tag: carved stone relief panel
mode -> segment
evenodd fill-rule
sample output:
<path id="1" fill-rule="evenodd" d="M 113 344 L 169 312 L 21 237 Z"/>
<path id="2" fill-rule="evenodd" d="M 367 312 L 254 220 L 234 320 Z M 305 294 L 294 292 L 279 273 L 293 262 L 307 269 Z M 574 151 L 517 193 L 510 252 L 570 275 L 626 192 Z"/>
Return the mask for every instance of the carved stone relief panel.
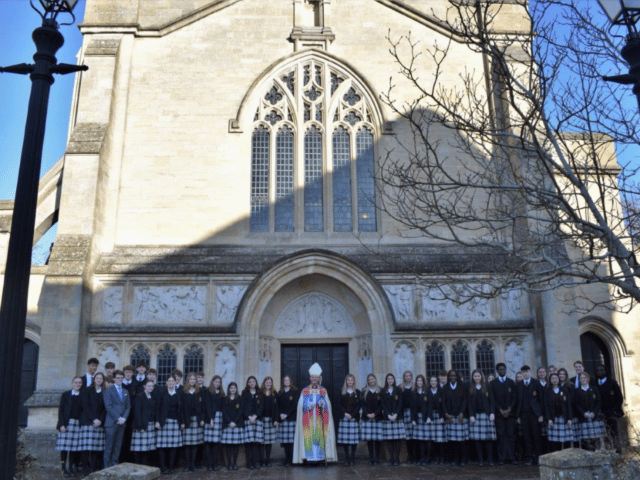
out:
<path id="1" fill-rule="evenodd" d="M 501 303 L 502 319 L 515 320 L 528 317 L 528 297 L 526 293 L 521 290 L 512 290 L 500 296 Z"/>
<path id="2" fill-rule="evenodd" d="M 396 321 L 401 323 L 414 322 L 414 306 L 413 293 L 415 289 L 412 285 L 408 285 L 384 285 L 383 287 L 388 297 L 393 309 Z"/>
<path id="3" fill-rule="evenodd" d="M 359 339 L 358 354 L 358 374 L 356 381 L 359 388 L 366 386 L 366 380 L 368 375 L 373 372 L 373 371 L 371 340 L 369 337 Z"/>
<path id="4" fill-rule="evenodd" d="M 258 381 L 261 382 L 267 376 L 272 376 L 273 374 L 272 368 L 273 364 L 273 344 L 274 340 L 269 338 L 261 338 L 260 341 L 259 364 L 259 372 Z"/>
<path id="5" fill-rule="evenodd" d="M 237 381 L 236 376 L 236 367 L 237 361 L 235 349 L 231 346 L 226 344 L 219 347 L 216 352 L 215 359 L 215 370 L 216 374 L 220 375 L 222 379 L 222 382 L 225 392 L 230 382 Z"/>
<path id="6" fill-rule="evenodd" d="M 225 323 L 232 323 L 235 318 L 236 312 L 247 287 L 242 285 L 218 285 L 216 289 L 216 309 L 215 322 L 220 324 Z"/>
<path id="7" fill-rule="evenodd" d="M 450 286 L 446 285 L 440 288 L 428 288 L 424 287 L 420 289 L 420 294 L 422 302 L 422 321 L 426 323 L 433 321 L 463 321 L 478 320 L 483 321 L 491 318 L 491 301 L 486 299 L 478 298 L 474 298 L 460 304 L 456 304 L 456 299 L 464 300 L 470 296 L 469 286 L 462 285 Z"/>
<path id="8" fill-rule="evenodd" d="M 104 365 L 108 362 L 113 362 L 117 367 L 121 365 L 120 360 L 120 355 L 118 347 L 111 344 L 105 344 L 98 347 L 98 352 L 97 357 L 100 363 L 101 368 L 104 369 Z"/>
<path id="9" fill-rule="evenodd" d="M 132 314 L 132 323 L 204 323 L 206 315 L 206 286 L 135 286 L 134 291 L 134 302 Z"/>
<path id="10" fill-rule="evenodd" d="M 415 347 L 406 342 L 401 342 L 396 345 L 394 353 L 394 367 L 396 378 L 396 383 L 400 383 L 402 380 L 402 373 L 406 370 L 414 371 L 415 367 Z"/>
<path id="11" fill-rule="evenodd" d="M 507 368 L 507 372 L 508 376 L 514 379 L 516 374 L 526 362 L 527 354 L 525 342 L 520 338 L 512 339 L 506 342 L 505 347 L 505 364 Z"/>
<path id="12" fill-rule="evenodd" d="M 356 330 L 353 320 L 343 305 L 328 295 L 317 292 L 311 292 L 297 298 L 284 308 L 274 324 L 274 331 L 279 335 L 322 334 L 337 336 L 349 336 L 355 334 Z"/>
<path id="13" fill-rule="evenodd" d="M 122 323 L 123 302 L 124 286 L 119 285 L 117 286 L 107 286 L 103 292 L 103 306 L 102 319 L 104 323 L 114 324 L 118 324 Z"/>

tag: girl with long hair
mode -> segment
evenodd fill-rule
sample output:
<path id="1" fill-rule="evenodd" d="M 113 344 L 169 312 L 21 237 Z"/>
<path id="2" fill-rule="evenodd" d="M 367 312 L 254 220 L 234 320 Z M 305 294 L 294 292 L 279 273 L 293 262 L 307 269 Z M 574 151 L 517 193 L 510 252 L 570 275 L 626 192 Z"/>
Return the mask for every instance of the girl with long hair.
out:
<path id="1" fill-rule="evenodd" d="M 104 374 L 98 371 L 94 376 L 91 384 L 81 395 L 81 400 L 82 412 L 80 418 L 80 427 L 81 425 L 79 445 L 80 450 L 84 452 L 85 457 L 83 461 L 85 472 L 92 472 L 97 470 L 98 461 L 101 457 L 100 453 L 104 451 L 106 439 L 104 426 L 104 422 L 106 418 L 106 411 L 102 395 L 104 388 Z"/>
<path id="2" fill-rule="evenodd" d="M 205 421 L 204 434 L 205 454 L 207 461 L 207 471 L 218 471 L 217 465 L 219 454 L 219 446 L 221 438 L 223 417 L 222 407 L 225 394 L 222 385 L 222 378 L 218 375 L 214 375 L 211 380 L 210 384 L 205 396 Z"/>
<path id="3" fill-rule="evenodd" d="M 483 458 L 483 448 L 487 453 L 487 458 L 489 466 L 493 466 L 493 460 L 492 456 L 493 448 L 493 443 L 496 439 L 495 418 L 495 403 L 485 381 L 484 376 L 481 370 L 477 369 L 472 372 L 472 384 L 470 388 L 468 404 L 469 418 L 469 438 L 475 442 L 478 459 L 478 465 L 482 467 L 484 465 Z"/>
<path id="4" fill-rule="evenodd" d="M 197 380 L 197 376 L 195 372 L 190 372 L 187 376 L 183 392 L 184 418 L 184 422 L 187 426 L 183 432 L 183 442 L 185 447 L 187 464 L 184 468 L 184 471 L 195 471 L 196 458 L 198 445 L 202 444 L 204 440 L 204 409 L 203 400 Z"/>
<path id="5" fill-rule="evenodd" d="M 133 429 L 131 443 L 131 450 L 135 455 L 136 463 L 143 465 L 148 465 L 148 452 L 156 450 L 155 430 L 156 410 L 156 400 L 153 395 L 155 385 L 154 381 L 147 379 L 143 384 L 143 390 L 137 393 L 134 399 L 133 406 Z"/>
<path id="6" fill-rule="evenodd" d="M 226 396 L 223 401 L 223 428 L 221 438 L 221 443 L 227 445 L 227 470 L 238 470 L 237 464 L 237 460 L 239 449 L 239 445 L 245 443 L 244 420 L 244 411 L 241 399 L 237 390 L 237 383 L 231 382 L 228 387 Z"/>
<path id="7" fill-rule="evenodd" d="M 277 439 L 283 448 L 285 453 L 285 458 L 280 465 L 287 466 L 292 464 L 293 450 L 297 412 L 297 406 L 300 394 L 294 384 L 290 375 L 284 375 L 282 378 L 281 387 L 278 393 L 277 408 L 279 419 L 279 423 L 277 435 Z"/>
<path id="8" fill-rule="evenodd" d="M 264 404 L 258 385 L 257 379 L 253 376 L 249 376 L 247 380 L 245 388 L 242 393 L 242 399 L 244 410 L 245 434 L 245 447 L 247 462 L 247 469 L 253 469 L 259 466 L 259 446 L 262 442 L 264 437 L 262 417 Z"/>
<path id="9" fill-rule="evenodd" d="M 264 450 L 264 457 L 261 453 L 261 465 L 267 467 L 271 467 L 270 458 L 273 444 L 277 442 L 277 430 L 279 423 L 277 416 L 277 393 L 274 387 L 272 377 L 268 376 L 263 379 L 260 390 L 264 403 L 262 415 L 263 433 L 262 447 Z"/>
<path id="10" fill-rule="evenodd" d="M 404 423 L 402 416 L 402 392 L 396 384 L 395 376 L 389 372 L 385 378 L 385 385 L 382 391 L 381 397 L 382 413 L 382 423 L 383 437 L 388 448 L 389 454 L 389 461 L 387 465 L 391 466 L 395 466 L 399 465 L 399 458 L 401 441 L 406 438 Z"/>
<path id="11" fill-rule="evenodd" d="M 157 399 L 156 410 L 156 446 L 159 454 L 160 466 L 162 473 L 169 474 L 173 473 L 177 449 L 183 446 L 182 431 L 185 427 L 184 415 L 183 396 L 177 391 L 176 380 L 174 376 L 170 375 L 166 381 L 166 387 L 161 393 Z M 165 461 L 167 450 L 169 455 L 168 467 Z"/>
<path id="12" fill-rule="evenodd" d="M 72 389 L 64 392 L 61 396 L 58 415 L 58 420 L 56 428 L 58 432 L 56 443 L 56 450 L 60 452 L 61 470 L 64 475 L 73 474 L 77 473 L 77 465 L 78 461 L 77 454 L 80 450 L 80 419 L 82 410 L 81 401 L 81 396 L 82 378 L 78 376 L 73 378 L 72 383 Z M 66 468 L 67 458 L 69 459 L 69 469 Z"/>
<path id="13" fill-rule="evenodd" d="M 345 378 L 341 394 L 339 410 L 339 422 L 337 444 L 343 444 L 346 458 L 346 465 L 355 465 L 355 453 L 357 446 L 360 441 L 360 430 L 359 426 L 360 416 L 360 392 L 356 387 L 356 380 L 354 375 L 348 374 Z"/>
<path id="14" fill-rule="evenodd" d="M 381 422 L 382 417 L 381 396 L 376 376 L 371 372 L 367 377 L 367 384 L 363 387 L 361 404 L 362 408 L 361 439 L 367 442 L 369 457 L 369 465 L 379 465 L 380 453 L 381 441 L 383 437 Z"/>

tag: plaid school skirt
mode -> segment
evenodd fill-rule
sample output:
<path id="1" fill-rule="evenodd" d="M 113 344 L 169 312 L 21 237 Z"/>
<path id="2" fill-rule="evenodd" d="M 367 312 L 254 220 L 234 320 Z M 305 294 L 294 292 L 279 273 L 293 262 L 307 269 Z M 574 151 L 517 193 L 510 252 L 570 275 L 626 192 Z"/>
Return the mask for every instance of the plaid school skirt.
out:
<path id="1" fill-rule="evenodd" d="M 148 422 L 147 429 L 141 431 L 137 430 L 133 430 L 131 441 L 131 451 L 138 452 L 152 451 L 156 449 L 156 436 L 154 422 L 150 421 L 152 422 Z"/>
<path id="2" fill-rule="evenodd" d="M 465 441 L 469 439 L 469 420 L 465 417 L 462 424 L 458 423 L 457 418 L 454 418 L 454 420 L 450 422 L 445 422 L 445 433 L 447 441 Z"/>
<path id="3" fill-rule="evenodd" d="M 203 428 L 199 426 L 197 416 L 191 416 L 190 423 L 183 431 L 183 445 L 198 445 L 203 443 L 204 439 L 204 435 Z"/>
<path id="4" fill-rule="evenodd" d="M 360 429 L 361 439 L 363 441 L 378 441 L 383 440 L 383 435 L 382 422 L 375 420 L 366 419 L 361 421 Z"/>
<path id="5" fill-rule="evenodd" d="M 593 439 L 597 439 L 603 436 L 605 432 L 604 423 L 602 420 L 582 419 L 577 427 L 579 435 L 576 439 L 582 440 Z"/>
<path id="6" fill-rule="evenodd" d="M 263 425 L 263 435 L 262 444 L 272 444 L 277 442 L 277 429 L 274 425 L 271 417 L 263 417 L 262 423 Z"/>
<path id="7" fill-rule="evenodd" d="M 223 429 L 220 442 L 224 444 L 241 444 L 245 443 L 245 427 L 234 427 L 236 428 L 227 427 Z"/>
<path id="8" fill-rule="evenodd" d="M 210 423 L 206 423 L 204 429 L 204 442 L 209 443 L 219 443 L 221 438 L 222 428 L 222 421 L 223 415 L 221 411 L 217 411 L 215 415 L 213 421 L 213 427 L 210 426 Z"/>
<path id="9" fill-rule="evenodd" d="M 413 432 L 412 437 L 414 440 L 425 441 L 430 440 L 428 436 L 427 424 L 425 423 L 421 413 L 418 413 L 417 425 L 413 427 Z"/>
<path id="10" fill-rule="evenodd" d="M 337 442 L 339 444 L 358 444 L 360 441 L 360 433 L 359 422 L 353 418 L 349 419 L 342 418 L 339 423 Z"/>
<path id="11" fill-rule="evenodd" d="M 244 429 L 245 431 L 244 437 L 246 443 L 263 443 L 264 436 L 264 432 L 263 423 L 261 420 L 256 420 L 256 423 L 252 424 L 247 421 L 246 420 Z"/>
<path id="12" fill-rule="evenodd" d="M 56 443 L 56 451 L 80 451 L 80 432 L 81 430 L 78 419 L 69 419 L 69 422 L 64 433 L 58 432 Z"/>
<path id="13" fill-rule="evenodd" d="M 294 443 L 295 435 L 295 430 L 296 422 L 294 421 L 285 420 L 279 424 L 277 431 L 277 441 L 280 443 Z"/>
<path id="14" fill-rule="evenodd" d="M 428 440 L 440 443 L 447 442 L 444 424 L 440 424 L 440 415 L 436 412 L 432 413 L 431 423 L 425 424 L 427 430 Z"/>
<path id="15" fill-rule="evenodd" d="M 175 448 L 183 446 L 183 439 L 177 419 L 167 419 L 165 425 L 156 432 L 156 448 Z"/>
<path id="16" fill-rule="evenodd" d="M 390 422 L 392 421 L 382 421 L 382 426 L 383 440 L 389 440 L 406 439 L 405 423 L 401 421 Z"/>
<path id="17" fill-rule="evenodd" d="M 557 442 L 561 443 L 566 442 L 571 442 L 575 441 L 574 430 L 572 427 L 568 427 L 563 417 L 557 417 L 553 419 L 553 427 L 547 427 L 547 436 L 549 442 Z"/>
<path id="18" fill-rule="evenodd" d="M 103 426 L 95 427 L 92 425 L 85 425 L 80 428 L 79 447 L 79 451 L 104 451 L 106 440 L 105 430 Z"/>
<path id="19" fill-rule="evenodd" d="M 403 419 L 405 427 L 405 432 L 406 436 L 405 438 L 409 440 L 414 438 L 413 435 L 413 430 L 414 428 L 412 424 L 412 418 L 411 409 L 407 408 L 405 409 L 404 410 L 404 414 Z"/>
<path id="20" fill-rule="evenodd" d="M 476 421 L 473 423 L 469 422 L 469 439 L 474 440 L 496 440 L 496 436 L 495 423 L 491 421 L 486 413 L 477 413 L 475 417 Z"/>

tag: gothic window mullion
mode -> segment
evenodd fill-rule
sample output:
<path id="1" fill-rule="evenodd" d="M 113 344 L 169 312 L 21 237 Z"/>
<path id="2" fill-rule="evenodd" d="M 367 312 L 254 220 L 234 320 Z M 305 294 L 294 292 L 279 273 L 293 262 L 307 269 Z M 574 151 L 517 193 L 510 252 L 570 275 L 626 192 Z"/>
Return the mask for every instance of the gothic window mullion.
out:
<path id="1" fill-rule="evenodd" d="M 272 129 L 269 139 L 270 141 L 270 152 L 273 152 L 269 159 L 270 163 L 269 172 L 269 232 L 274 232 L 275 216 L 275 211 L 274 213 L 276 198 L 276 168 L 273 168 L 273 164 L 277 159 L 275 158 L 277 154 L 276 147 L 276 132 Z"/>

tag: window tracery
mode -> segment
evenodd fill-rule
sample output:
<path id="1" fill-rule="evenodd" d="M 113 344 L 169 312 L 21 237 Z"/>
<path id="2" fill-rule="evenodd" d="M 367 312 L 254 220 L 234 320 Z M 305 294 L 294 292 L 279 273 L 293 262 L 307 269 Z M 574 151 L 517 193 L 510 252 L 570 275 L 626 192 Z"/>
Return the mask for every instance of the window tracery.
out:
<path id="1" fill-rule="evenodd" d="M 250 232 L 325 232 L 376 232 L 374 143 L 376 128 L 372 121 L 373 111 L 357 81 L 341 72 L 325 60 L 315 58 L 301 61 L 275 76 L 265 89 L 255 113 L 251 141 L 251 195 Z"/>

